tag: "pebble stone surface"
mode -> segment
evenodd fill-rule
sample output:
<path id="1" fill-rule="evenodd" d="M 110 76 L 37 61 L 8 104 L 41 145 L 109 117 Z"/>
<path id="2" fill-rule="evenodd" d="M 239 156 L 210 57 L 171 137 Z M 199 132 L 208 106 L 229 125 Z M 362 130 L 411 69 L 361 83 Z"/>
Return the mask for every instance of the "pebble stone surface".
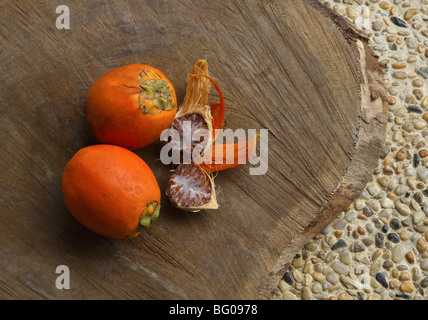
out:
<path id="1" fill-rule="evenodd" d="M 287 300 L 428 300 L 428 0 L 328 0 L 323 2 L 369 35 L 371 47 L 386 66 L 385 77 L 388 93 L 389 114 L 386 139 L 383 150 L 379 157 L 379 164 L 370 181 L 357 200 L 297 253 L 288 270 L 278 284 L 274 299 Z"/>

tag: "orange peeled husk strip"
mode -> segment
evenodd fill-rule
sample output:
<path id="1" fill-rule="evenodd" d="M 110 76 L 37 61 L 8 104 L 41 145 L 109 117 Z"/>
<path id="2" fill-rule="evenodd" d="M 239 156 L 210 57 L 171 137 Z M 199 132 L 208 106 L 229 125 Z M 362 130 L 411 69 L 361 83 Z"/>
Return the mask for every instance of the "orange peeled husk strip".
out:
<path id="1" fill-rule="evenodd" d="M 252 155 L 255 152 L 257 143 L 257 138 L 260 134 L 256 134 L 252 139 L 232 144 L 214 144 L 212 148 L 211 157 L 210 163 L 204 162 L 199 166 L 208 174 L 230 168 L 236 167 L 246 162 Z M 233 162 L 227 157 L 233 150 Z M 242 155 L 245 151 L 245 158 L 242 158 Z"/>

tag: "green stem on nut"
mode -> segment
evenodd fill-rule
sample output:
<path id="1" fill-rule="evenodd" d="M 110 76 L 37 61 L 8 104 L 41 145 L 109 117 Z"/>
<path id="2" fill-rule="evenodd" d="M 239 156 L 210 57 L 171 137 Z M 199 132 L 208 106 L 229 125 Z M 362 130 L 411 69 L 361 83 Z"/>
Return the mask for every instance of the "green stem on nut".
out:
<path id="1" fill-rule="evenodd" d="M 157 219 L 159 216 L 160 212 L 160 208 L 161 206 L 160 205 L 156 206 L 156 207 L 152 215 L 151 216 L 153 221 Z"/>
<path id="2" fill-rule="evenodd" d="M 149 228 L 152 222 L 156 220 L 159 216 L 160 212 L 160 205 L 157 201 L 153 201 L 147 205 L 142 214 L 142 217 L 139 222 L 141 226 L 146 227 L 144 228 Z"/>
<path id="3" fill-rule="evenodd" d="M 141 225 L 146 228 L 149 228 L 151 223 L 151 221 L 150 216 L 146 217 L 143 217 L 140 221 L 140 225 Z"/>
<path id="4" fill-rule="evenodd" d="M 144 109 L 144 113 L 154 114 L 158 114 L 163 111 L 168 111 L 172 110 L 176 107 L 176 103 L 171 94 L 170 88 L 165 80 L 163 80 L 155 73 L 151 71 L 144 70 L 141 74 L 139 79 L 140 92 L 139 99 L 140 109 Z"/>

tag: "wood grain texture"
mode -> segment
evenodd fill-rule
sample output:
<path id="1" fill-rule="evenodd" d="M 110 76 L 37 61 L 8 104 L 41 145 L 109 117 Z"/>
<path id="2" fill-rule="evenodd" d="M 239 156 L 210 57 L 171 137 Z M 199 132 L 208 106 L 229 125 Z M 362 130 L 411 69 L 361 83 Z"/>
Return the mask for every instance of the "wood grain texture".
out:
<path id="1" fill-rule="evenodd" d="M 302 245 L 350 204 L 364 187 L 376 165 L 384 137 L 386 111 L 381 67 L 367 44 L 367 39 L 331 11 L 314 0 L 252 0 L 168 1 L 164 0 L 128 1 L 67 1 L 71 14 L 71 30 L 55 29 L 55 8 L 61 1 L 5 1 L 0 2 L 0 128 L 2 138 L 0 144 L 0 299 L 232 299 L 269 298 L 288 262 Z M 60 185 L 62 170 L 66 163 L 80 148 L 96 143 L 88 132 L 83 115 L 84 97 L 95 80 L 113 68 L 132 63 L 149 64 L 162 70 L 174 84 L 179 102 L 183 100 L 187 74 L 199 58 L 208 60 L 211 74 L 222 88 L 227 104 L 226 128 L 269 129 L 269 170 L 264 176 L 250 176 L 248 164 L 222 172 L 216 178 L 220 209 L 197 214 L 181 212 L 172 208 L 163 195 L 161 217 L 141 237 L 123 241 L 107 239 L 88 231 L 70 216 L 62 200 Z M 152 168 L 164 193 L 170 169 L 159 162 L 160 143 L 136 152 Z M 70 290 L 58 290 L 55 286 L 57 265 L 67 265 L 70 269 Z"/>

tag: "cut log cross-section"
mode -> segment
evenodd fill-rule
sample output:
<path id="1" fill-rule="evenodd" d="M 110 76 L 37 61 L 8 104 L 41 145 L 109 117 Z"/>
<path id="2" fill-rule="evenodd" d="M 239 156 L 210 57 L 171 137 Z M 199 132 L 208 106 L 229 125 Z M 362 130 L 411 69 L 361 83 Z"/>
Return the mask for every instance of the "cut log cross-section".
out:
<path id="1" fill-rule="evenodd" d="M 0 97 L 1 166 L 0 181 L 0 299 L 269 299 L 295 253 L 318 232 L 349 206 L 364 188 L 377 164 L 385 136 L 386 108 L 382 69 L 365 36 L 331 10 L 315 0 L 158 1 L 66 1 L 70 14 L 70 29 L 56 29 L 55 19 L 59 16 L 52 1 L 20 1 L 5 0 L 0 3 L 0 82 L 2 89 Z M 164 195 L 171 168 L 158 161 L 162 143 L 157 143 L 136 152 L 152 168 L 162 190 L 162 207 L 159 219 L 139 237 L 128 240 L 114 240 L 101 237 L 82 226 L 68 213 L 61 195 L 61 175 L 66 162 L 81 148 L 95 143 L 84 121 L 83 108 L 85 95 L 96 79 L 114 68 L 133 63 L 147 64 L 162 70 L 175 86 L 178 102 L 183 102 L 188 74 L 198 58 L 208 60 L 211 75 L 222 89 L 226 102 L 225 129 L 268 129 L 268 171 L 262 175 L 249 175 L 252 163 L 219 172 L 215 179 L 219 209 L 195 213 L 176 210 Z M 59 290 L 56 286 L 56 267 L 66 265 L 70 272 L 70 290 Z M 211 99 L 217 98 L 213 89 Z"/>

